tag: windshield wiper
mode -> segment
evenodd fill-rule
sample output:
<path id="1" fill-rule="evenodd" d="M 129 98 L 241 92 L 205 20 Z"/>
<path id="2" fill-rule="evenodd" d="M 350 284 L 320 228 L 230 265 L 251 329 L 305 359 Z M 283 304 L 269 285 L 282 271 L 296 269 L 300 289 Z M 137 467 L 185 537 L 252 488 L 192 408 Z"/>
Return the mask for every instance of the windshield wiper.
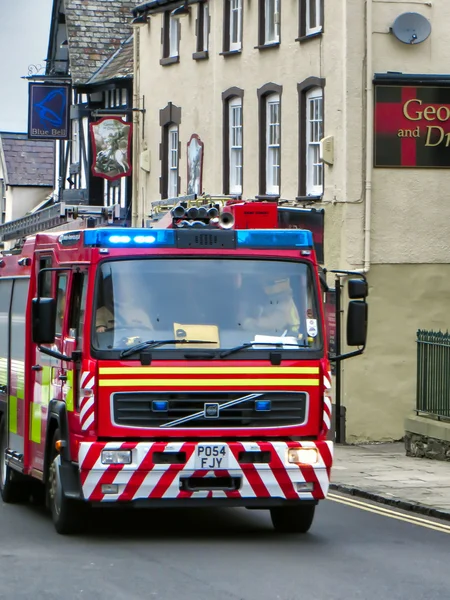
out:
<path id="1" fill-rule="evenodd" d="M 165 345 L 174 344 L 210 344 L 216 342 L 209 340 L 201 340 L 179 339 L 177 340 L 170 339 L 166 340 L 151 340 L 139 343 L 126 349 L 121 351 L 119 355 L 120 358 L 124 358 L 142 350 L 154 348 Z"/>
<path id="2" fill-rule="evenodd" d="M 272 346 L 276 348 L 282 348 L 287 346 L 300 347 L 307 347 L 307 344 L 288 343 L 278 342 L 247 342 L 240 345 L 222 352 L 219 355 L 220 358 L 224 358 L 230 355 L 238 352 L 244 349 L 250 348 L 254 346 Z"/>

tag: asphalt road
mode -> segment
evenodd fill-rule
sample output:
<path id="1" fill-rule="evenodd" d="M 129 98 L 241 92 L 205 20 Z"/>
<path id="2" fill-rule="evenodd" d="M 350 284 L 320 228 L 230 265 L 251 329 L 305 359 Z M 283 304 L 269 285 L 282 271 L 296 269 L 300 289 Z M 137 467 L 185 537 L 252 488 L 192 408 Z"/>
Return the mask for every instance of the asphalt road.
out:
<path id="1" fill-rule="evenodd" d="M 268 513 L 242 509 L 157 511 L 97 512 L 87 534 L 69 537 L 59 536 L 54 530 L 49 517 L 36 507 L 0 505 L 0 598 L 10 600 L 79 600 L 277 600 L 385 600 L 443 600 L 450 597 L 450 524 L 333 494 L 334 499 L 321 503 L 316 512 L 316 518 L 310 533 L 305 535 L 282 536 L 272 530 Z"/>

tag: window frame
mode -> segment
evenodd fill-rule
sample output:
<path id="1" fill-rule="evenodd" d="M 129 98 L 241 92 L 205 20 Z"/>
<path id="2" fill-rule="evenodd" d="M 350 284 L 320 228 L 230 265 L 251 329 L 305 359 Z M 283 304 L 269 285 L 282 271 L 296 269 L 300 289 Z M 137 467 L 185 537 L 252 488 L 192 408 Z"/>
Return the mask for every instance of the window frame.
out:
<path id="1" fill-rule="evenodd" d="M 323 137 L 323 89 L 317 86 L 310 89 L 306 94 L 306 112 L 307 116 L 306 125 L 306 153 L 305 157 L 306 163 L 306 196 L 321 196 L 323 193 L 323 163 L 319 160 L 313 160 L 319 156 L 320 152 L 320 141 Z M 318 100 L 320 98 L 320 119 L 312 118 L 310 109 L 312 101 Z M 312 131 L 314 123 L 318 123 L 319 135 L 317 140 L 313 140 Z M 321 184 L 317 185 L 314 183 L 316 167 L 319 167 Z"/>
<path id="2" fill-rule="evenodd" d="M 177 197 L 179 193 L 179 129 L 178 124 L 172 123 L 167 126 L 168 145 L 166 150 L 168 150 L 167 165 L 168 170 L 167 173 L 167 189 L 168 197 Z M 175 145 L 173 145 L 173 134 L 175 134 Z M 175 154 L 175 166 L 173 166 L 173 160 Z M 176 179 L 173 181 L 173 176 Z"/>
<path id="3" fill-rule="evenodd" d="M 160 187 L 161 200 L 168 198 L 169 184 L 168 176 L 169 172 L 169 130 L 170 126 L 175 125 L 178 127 L 178 190 L 180 190 L 181 186 L 179 163 L 180 159 L 180 136 L 181 114 L 181 108 L 169 102 L 164 109 L 160 109 L 160 122 L 161 132 L 160 157 L 161 166 Z"/>
<path id="4" fill-rule="evenodd" d="M 242 98 L 235 96 L 228 100 L 229 122 L 228 132 L 229 144 L 229 194 L 242 194 L 243 180 L 243 105 Z M 235 108 L 239 108 L 240 120 L 238 125 L 234 124 L 233 116 Z M 240 141 L 240 145 L 234 144 L 235 135 L 233 134 L 239 130 Z M 237 168 L 237 162 L 233 161 L 233 156 L 240 156 L 240 166 Z M 237 173 L 240 167 L 240 177 L 233 177 L 233 170 L 235 176 Z"/>
<path id="5" fill-rule="evenodd" d="M 196 51 L 193 55 L 193 60 L 199 60 L 208 58 L 209 52 L 209 44 L 210 22 L 209 5 L 208 1 L 198 2 L 196 29 L 196 35 L 197 39 L 196 44 Z"/>
<path id="6" fill-rule="evenodd" d="M 282 179 L 281 181 L 282 168 L 281 170 L 282 154 L 282 86 L 272 83 L 270 83 L 257 90 L 259 102 L 259 194 L 256 198 L 265 199 L 275 199 L 280 197 Z M 278 98 L 279 139 L 278 148 L 279 164 L 278 169 L 278 186 L 273 185 L 273 181 L 271 182 L 268 177 L 269 158 L 268 145 L 269 132 L 268 121 L 268 103 L 276 97 Z"/>
<path id="7" fill-rule="evenodd" d="M 259 0 L 259 34 L 258 45 L 256 48 L 262 49 L 274 47 L 278 47 L 281 42 L 281 0 Z M 269 30 L 270 13 L 273 15 L 273 36 Z M 277 19 L 274 15 L 278 15 Z"/>
<path id="8" fill-rule="evenodd" d="M 161 37 L 162 41 L 162 56 L 160 60 L 160 65 L 165 66 L 179 62 L 180 58 L 180 34 L 181 26 L 178 18 L 171 16 L 171 11 L 167 10 L 162 13 L 162 33 Z M 176 33 L 176 50 L 174 51 L 172 46 L 174 37 L 174 30 Z"/>
<path id="9" fill-rule="evenodd" d="M 243 0 L 224 0 L 223 35 L 223 48 L 222 55 L 237 54 L 241 53 L 242 49 L 243 21 Z M 236 2 L 237 4 L 236 8 L 238 12 L 237 25 L 237 37 L 238 41 L 232 42 L 234 30 L 233 23 L 233 12 L 234 8 L 232 3 Z"/>
<path id="10" fill-rule="evenodd" d="M 299 9 L 299 36 L 296 40 L 302 42 L 321 35 L 324 31 L 324 0 L 300 0 Z M 317 17 L 315 26 L 311 27 L 310 18 L 311 3 L 314 3 Z"/>
<path id="11" fill-rule="evenodd" d="M 325 104 L 325 79 L 316 77 L 309 77 L 297 85 L 299 109 L 298 150 L 298 193 L 297 200 L 321 200 L 324 191 L 325 177 L 325 173 L 322 166 L 322 190 L 317 189 L 313 194 L 308 186 L 307 153 L 308 149 L 307 142 L 308 131 L 307 124 L 308 114 L 307 109 L 308 107 L 307 98 L 311 97 L 311 93 L 315 90 L 321 90 L 322 100 L 322 136 L 324 135 L 325 127 L 325 116 L 324 112 Z"/>
<path id="12" fill-rule="evenodd" d="M 240 88 L 236 87 L 232 87 L 222 92 L 223 112 L 223 124 L 222 128 L 223 146 L 223 154 L 222 158 L 223 170 L 223 193 L 226 195 L 231 194 L 241 196 L 243 187 L 244 177 L 244 109 L 243 105 L 244 91 Z M 231 191 L 231 172 L 230 174 L 231 162 L 230 135 L 230 103 L 240 101 L 241 105 L 242 133 L 242 159 L 241 170 L 242 174 L 241 191 Z"/>
<path id="13" fill-rule="evenodd" d="M 280 192 L 281 152 L 281 99 L 279 94 L 272 93 L 266 96 L 266 135 L 265 140 L 266 174 L 265 193 L 269 195 L 274 195 L 279 196 Z M 271 107 L 277 107 L 275 121 L 271 121 L 272 113 Z M 276 142 L 271 142 L 271 133 L 273 130 L 277 133 L 276 137 L 278 138 Z M 278 178 L 278 183 L 276 183 L 276 177 L 272 178 L 275 172 L 277 168 Z"/>

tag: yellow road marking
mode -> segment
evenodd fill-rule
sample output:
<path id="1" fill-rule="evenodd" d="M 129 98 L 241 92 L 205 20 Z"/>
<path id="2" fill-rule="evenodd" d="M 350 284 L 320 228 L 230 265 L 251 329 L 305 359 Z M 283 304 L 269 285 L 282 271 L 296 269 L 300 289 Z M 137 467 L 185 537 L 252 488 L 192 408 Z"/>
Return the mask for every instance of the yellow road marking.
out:
<path id="1" fill-rule="evenodd" d="M 319 374 L 319 367 L 222 367 L 218 368 L 204 367 L 116 367 L 101 367 L 99 370 L 100 374 L 111 375 L 117 374 L 124 375 L 149 374 L 160 375 L 195 375 L 199 374 L 206 375 L 243 374 L 241 375 L 260 374 L 290 374 L 294 375 L 303 374 Z"/>
<path id="2" fill-rule="evenodd" d="M 413 516 L 405 515 L 383 507 L 379 507 L 363 502 L 357 500 L 349 499 L 332 494 L 328 494 L 327 498 L 332 501 L 380 515 L 423 527 L 444 533 L 450 534 L 450 526 L 422 518 Z"/>
<path id="3" fill-rule="evenodd" d="M 287 386 L 292 387 L 296 386 L 311 387 L 315 387 L 319 386 L 319 379 L 285 379 L 281 378 L 267 379 L 260 379 L 256 380 L 247 378 L 237 379 L 216 379 L 212 380 L 198 379 L 141 379 L 135 378 L 133 379 L 99 379 L 99 387 L 136 387 L 140 386 L 159 387 L 231 387 L 244 386 L 252 387 L 252 385 L 263 386 Z"/>

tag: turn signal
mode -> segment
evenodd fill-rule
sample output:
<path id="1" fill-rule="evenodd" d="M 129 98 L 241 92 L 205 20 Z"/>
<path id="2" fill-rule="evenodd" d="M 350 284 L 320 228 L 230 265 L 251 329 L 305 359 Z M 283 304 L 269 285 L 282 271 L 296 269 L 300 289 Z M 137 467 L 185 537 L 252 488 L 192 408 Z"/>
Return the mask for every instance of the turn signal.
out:
<path id="1" fill-rule="evenodd" d="M 58 452 L 62 451 L 61 450 L 64 446 L 64 444 L 62 440 L 59 440 L 55 442 L 55 447 L 57 451 Z"/>

